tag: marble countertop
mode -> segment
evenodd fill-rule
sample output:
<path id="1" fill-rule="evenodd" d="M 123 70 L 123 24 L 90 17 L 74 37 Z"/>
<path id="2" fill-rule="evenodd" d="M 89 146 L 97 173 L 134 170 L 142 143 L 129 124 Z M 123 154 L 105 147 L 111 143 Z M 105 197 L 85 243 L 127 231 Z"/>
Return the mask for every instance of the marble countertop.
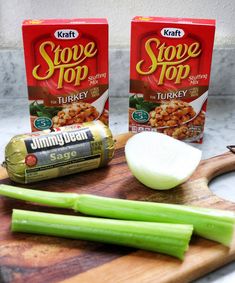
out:
<path id="1" fill-rule="evenodd" d="M 203 144 L 198 145 L 192 144 L 196 147 L 202 150 L 204 159 L 220 154 L 227 151 L 226 146 L 228 145 L 235 144 L 235 95 L 233 96 L 214 96 L 209 98 L 204 140 Z M 4 150 L 5 146 L 12 136 L 17 134 L 26 133 L 30 131 L 28 106 L 26 98 L 11 99 L 9 98 L 2 98 L 0 101 L 0 118 L 1 122 L 0 149 L 0 161 L 2 161 L 4 157 Z M 128 117 L 127 113 L 128 101 L 128 96 L 124 97 L 110 97 L 110 127 L 114 135 L 127 132 L 128 128 Z M 223 198 L 231 201 L 235 201 L 235 189 L 234 185 L 235 181 L 235 172 L 229 173 L 217 178 L 210 183 L 210 188 L 214 193 Z M 194 282 L 201 283 L 211 282 L 218 283 L 226 283 L 235 282 L 235 263 L 231 263 Z"/>

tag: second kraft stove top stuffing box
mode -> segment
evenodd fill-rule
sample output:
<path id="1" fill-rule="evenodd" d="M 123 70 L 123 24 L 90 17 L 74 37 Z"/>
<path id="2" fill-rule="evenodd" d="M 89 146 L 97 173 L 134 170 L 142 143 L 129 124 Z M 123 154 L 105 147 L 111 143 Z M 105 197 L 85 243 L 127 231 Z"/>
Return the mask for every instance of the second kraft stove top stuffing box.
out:
<path id="1" fill-rule="evenodd" d="M 129 130 L 133 132 L 150 131 L 154 131 L 161 132 L 178 139 L 191 142 L 202 143 L 210 75 L 210 71 L 213 47 L 215 28 L 215 21 L 203 19 L 143 17 L 137 16 L 132 20 L 131 35 L 130 89 L 129 106 Z"/>

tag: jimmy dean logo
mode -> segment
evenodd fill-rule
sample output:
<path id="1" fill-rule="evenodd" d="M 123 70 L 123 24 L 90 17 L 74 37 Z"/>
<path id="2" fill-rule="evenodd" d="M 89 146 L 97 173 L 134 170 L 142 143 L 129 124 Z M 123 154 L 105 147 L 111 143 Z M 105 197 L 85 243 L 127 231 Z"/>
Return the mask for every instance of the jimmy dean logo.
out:
<path id="1" fill-rule="evenodd" d="M 70 145 L 80 143 L 85 141 L 89 141 L 93 140 L 93 136 L 90 130 L 88 129 L 82 129 L 71 132 L 60 132 L 50 133 L 49 135 L 34 137 L 25 140 L 26 147 L 28 153 L 32 153 L 49 149 L 62 147 L 65 145 Z"/>
<path id="2" fill-rule="evenodd" d="M 41 64 L 34 67 L 32 73 L 33 77 L 38 80 L 46 80 L 52 77 L 57 70 L 59 74 L 58 77 L 57 89 L 61 89 L 63 87 L 63 83 L 65 82 L 73 84 L 76 86 L 80 85 L 82 81 L 86 79 L 88 75 L 88 65 L 79 65 L 83 62 L 88 58 L 95 57 L 97 50 L 95 42 L 89 42 L 84 46 L 81 44 L 63 48 L 59 45 L 56 46 L 52 41 L 47 41 L 40 44 L 39 51 L 40 55 L 46 64 L 47 68 L 44 72 L 44 74 L 40 74 Z M 51 57 L 48 53 L 49 49 L 53 55 Z"/>
<path id="3" fill-rule="evenodd" d="M 197 57 L 201 52 L 200 44 L 197 41 L 189 45 L 185 44 L 171 45 L 167 46 L 165 42 L 161 43 L 159 39 L 155 38 L 151 38 L 146 41 L 145 45 L 145 49 L 148 59 L 139 61 L 136 66 L 136 70 L 139 74 L 144 75 L 149 75 L 154 73 L 155 71 L 160 70 L 160 73 L 158 81 L 158 85 L 164 84 L 165 79 L 172 81 L 176 84 L 180 84 L 183 79 L 187 78 L 190 72 L 190 65 L 184 64 L 188 59 Z M 150 65 L 145 66 L 149 60 L 151 61 Z"/>

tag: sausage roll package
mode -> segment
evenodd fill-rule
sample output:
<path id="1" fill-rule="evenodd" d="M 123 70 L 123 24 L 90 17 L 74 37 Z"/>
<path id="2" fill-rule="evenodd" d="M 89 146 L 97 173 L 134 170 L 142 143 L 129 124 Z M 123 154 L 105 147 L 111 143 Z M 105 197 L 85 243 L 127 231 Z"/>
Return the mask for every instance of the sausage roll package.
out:
<path id="1" fill-rule="evenodd" d="M 48 179 L 93 169 L 104 166 L 112 159 L 114 152 L 114 141 L 110 129 L 100 121 L 93 121 L 80 124 L 36 132 L 28 134 L 18 135 L 12 138 L 6 147 L 5 152 L 5 161 L 3 165 L 6 167 L 10 179 L 16 182 L 23 183 L 29 183 Z"/>
<path id="2" fill-rule="evenodd" d="M 37 131 L 79 123 L 88 122 L 98 119 L 108 125 L 109 106 L 108 101 L 108 24 L 106 19 L 56 19 L 54 20 L 25 20 L 22 27 L 27 79 L 30 114 L 32 131 Z"/>
<path id="3" fill-rule="evenodd" d="M 181 140 L 192 142 L 202 142 L 204 127 L 209 83 L 215 27 L 215 21 L 203 19 L 143 17 L 135 17 L 132 21 L 131 32 L 130 77 L 129 116 L 129 130 L 133 132 L 150 131 L 155 131 L 160 132 Z"/>

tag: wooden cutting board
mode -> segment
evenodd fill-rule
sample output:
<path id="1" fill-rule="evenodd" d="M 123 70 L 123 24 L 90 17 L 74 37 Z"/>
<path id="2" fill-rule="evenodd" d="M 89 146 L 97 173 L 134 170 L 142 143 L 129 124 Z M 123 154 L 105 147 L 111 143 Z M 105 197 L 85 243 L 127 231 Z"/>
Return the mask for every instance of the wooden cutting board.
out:
<path id="1" fill-rule="evenodd" d="M 0 282 L 12 282 L 16 283 L 25 282 L 41 283 L 62 282 L 66 283 L 79 282 L 93 282 L 100 283 L 133 282 L 137 283 L 152 282 L 164 283 L 169 282 L 189 282 L 235 259 L 235 247 L 229 249 L 217 243 L 197 237 L 192 238 L 189 249 L 183 262 L 172 257 L 151 252 L 130 248 L 98 243 L 52 237 L 22 234 L 18 233 L 12 234 L 10 230 L 11 212 L 13 208 L 51 212 L 73 214 L 73 211 L 52 208 L 0 197 Z M 169 191 L 157 191 L 149 189 L 138 182 L 132 175 L 128 169 L 125 160 L 123 147 L 130 134 L 124 134 L 117 137 L 115 156 L 110 165 L 104 168 L 29 185 L 23 187 L 35 188 L 52 191 L 85 193 L 127 199 L 160 202 L 189 204 L 207 207 L 235 210 L 235 203 L 225 201 L 212 194 L 207 185 L 212 178 L 223 173 L 235 170 L 235 154 L 230 152 L 201 162 L 194 175 L 183 185 Z M 14 184 L 8 179 L 6 171 L 2 168 L 0 172 L 0 183 Z"/>

